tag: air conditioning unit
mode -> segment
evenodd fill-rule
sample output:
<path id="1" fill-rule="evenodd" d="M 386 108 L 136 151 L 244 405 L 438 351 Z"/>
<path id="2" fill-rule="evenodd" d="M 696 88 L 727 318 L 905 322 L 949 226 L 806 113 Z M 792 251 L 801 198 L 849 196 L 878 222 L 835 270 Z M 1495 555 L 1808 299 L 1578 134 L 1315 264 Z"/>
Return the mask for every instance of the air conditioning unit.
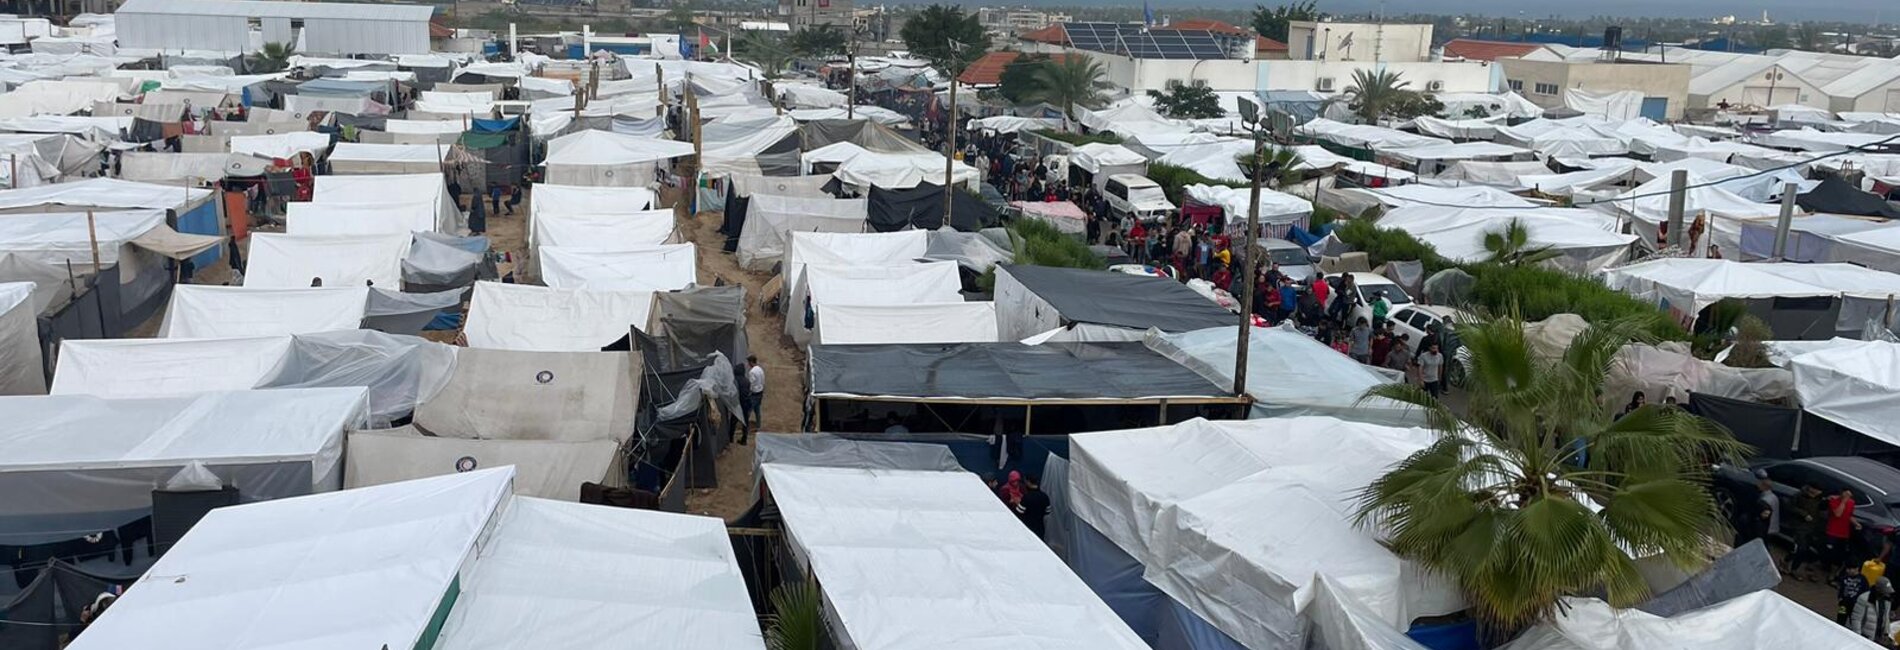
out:
<path id="1" fill-rule="evenodd" d="M 1443 90 L 1444 86 L 1444 82 L 1440 80 L 1434 80 L 1427 83 L 1427 90 L 1431 92 L 1439 92 Z"/>
<path id="2" fill-rule="evenodd" d="M 1322 77 L 1317 79 L 1316 89 L 1320 92 L 1333 92 L 1335 87 L 1335 82 L 1334 78 L 1328 77 Z"/>

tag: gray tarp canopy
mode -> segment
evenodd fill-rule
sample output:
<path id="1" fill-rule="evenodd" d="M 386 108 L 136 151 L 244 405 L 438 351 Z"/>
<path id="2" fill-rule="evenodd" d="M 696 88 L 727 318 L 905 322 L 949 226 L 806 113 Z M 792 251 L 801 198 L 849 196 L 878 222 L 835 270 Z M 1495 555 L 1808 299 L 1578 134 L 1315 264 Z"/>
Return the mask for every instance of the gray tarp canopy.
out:
<path id="1" fill-rule="evenodd" d="M 1153 328 L 1168 332 L 1182 332 L 1234 325 L 1236 317 L 1179 282 L 1161 278 L 1106 271 L 1024 265 L 1003 265 L 1002 269 L 1008 272 L 1016 281 L 1051 305 L 1067 321 L 1144 330 Z"/>
<path id="2" fill-rule="evenodd" d="M 901 442 L 855 440 L 827 433 L 809 434 L 760 434 L 756 447 L 755 467 L 773 463 L 807 466 L 867 469 L 936 471 L 964 471 L 953 454 L 945 445 Z"/>
<path id="3" fill-rule="evenodd" d="M 1227 400 L 1232 398 L 1200 375 L 1152 351 L 1139 342 L 1051 343 L 1034 346 L 1008 342 L 990 343 L 891 345 L 820 345 L 810 347 L 811 388 L 815 397 L 896 398 L 901 401 L 943 400 L 1087 400 L 1122 401 L 1167 399 L 1178 402 Z"/>
<path id="4" fill-rule="evenodd" d="M 847 120 L 811 120 L 800 126 L 799 131 L 806 152 L 839 142 L 851 142 L 870 151 L 888 153 L 915 153 L 933 151 L 889 128 L 867 119 Z"/>

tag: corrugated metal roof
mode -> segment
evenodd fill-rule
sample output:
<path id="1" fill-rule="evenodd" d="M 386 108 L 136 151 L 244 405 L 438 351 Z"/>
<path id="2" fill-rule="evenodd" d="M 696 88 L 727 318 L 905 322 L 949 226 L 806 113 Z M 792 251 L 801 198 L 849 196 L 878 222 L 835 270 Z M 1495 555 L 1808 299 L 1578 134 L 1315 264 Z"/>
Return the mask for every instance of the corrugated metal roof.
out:
<path id="1" fill-rule="evenodd" d="M 430 5 L 266 1 L 262 0 L 127 0 L 115 14 L 143 14 L 222 16 L 241 16 L 259 18 L 329 19 L 380 21 L 428 21 L 435 11 Z"/>

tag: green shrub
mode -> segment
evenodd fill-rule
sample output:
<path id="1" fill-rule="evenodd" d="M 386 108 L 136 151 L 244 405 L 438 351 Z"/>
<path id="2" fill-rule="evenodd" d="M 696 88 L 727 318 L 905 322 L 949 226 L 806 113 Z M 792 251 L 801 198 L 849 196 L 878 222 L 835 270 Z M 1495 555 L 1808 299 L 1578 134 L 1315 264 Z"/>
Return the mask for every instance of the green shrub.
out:
<path id="1" fill-rule="evenodd" d="M 1091 250 L 1083 240 L 1076 236 L 1063 233 L 1048 223 L 1036 219 L 1020 218 L 1011 221 L 1006 227 L 1010 235 L 1014 251 L 1014 263 L 1031 265 L 1099 270 L 1105 268 L 1106 261 Z M 994 268 L 977 279 L 977 285 L 982 291 L 989 292 L 994 291 Z"/>
<path id="2" fill-rule="evenodd" d="M 1184 205 L 1183 192 L 1186 186 L 1196 184 L 1242 188 L 1250 187 L 1247 183 L 1238 181 L 1210 179 L 1191 169 L 1163 163 L 1150 163 L 1146 176 L 1161 186 L 1169 200 L 1178 206 Z"/>

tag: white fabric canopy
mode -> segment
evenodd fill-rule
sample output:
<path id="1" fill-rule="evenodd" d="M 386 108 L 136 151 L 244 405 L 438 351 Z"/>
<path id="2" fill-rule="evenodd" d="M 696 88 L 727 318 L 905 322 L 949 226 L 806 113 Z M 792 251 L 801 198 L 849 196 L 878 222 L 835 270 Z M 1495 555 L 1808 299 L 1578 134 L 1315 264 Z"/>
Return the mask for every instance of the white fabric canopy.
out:
<path id="1" fill-rule="evenodd" d="M 461 120 L 425 120 L 391 119 L 386 121 L 384 130 L 389 133 L 435 135 L 446 134 L 460 134 L 466 130 L 466 126 Z"/>
<path id="2" fill-rule="evenodd" d="M 229 141 L 231 153 L 264 157 L 288 159 L 294 157 L 297 153 L 308 152 L 319 158 L 331 147 L 330 134 L 305 131 L 266 135 L 248 135 L 230 136 Z"/>
<path id="3" fill-rule="evenodd" d="M 657 199 L 654 190 L 641 187 L 602 187 L 549 184 L 536 184 L 533 189 L 532 211 L 534 215 L 557 212 L 603 213 L 640 211 L 652 208 Z"/>
<path id="4" fill-rule="evenodd" d="M 532 219 L 529 243 L 536 249 L 547 246 L 564 246 L 612 250 L 621 250 L 657 246 L 674 240 L 674 214 L 672 210 L 661 209 L 624 212 L 592 213 L 584 212 L 541 212 Z"/>
<path id="5" fill-rule="evenodd" d="M 828 305 L 886 305 L 961 302 L 958 263 L 943 261 L 885 266 L 834 266 L 818 264 L 807 265 L 792 295 L 793 303 L 801 314 L 806 308 L 822 313 Z M 811 334 L 802 318 L 786 318 L 786 333 L 801 345 L 809 342 Z"/>
<path id="6" fill-rule="evenodd" d="M 334 174 L 417 174 L 441 171 L 441 166 L 451 147 L 432 144 L 370 144 L 343 142 L 337 144 L 329 159 Z"/>
<path id="7" fill-rule="evenodd" d="M 926 182 L 937 185 L 943 185 L 946 160 L 941 154 L 932 152 L 893 153 L 867 150 L 853 142 L 838 142 L 803 153 L 802 160 L 807 165 L 826 163 L 837 164 L 834 174 L 840 182 L 861 188 L 880 187 L 888 189 L 908 189 Z M 977 170 L 961 161 L 952 165 L 951 178 L 952 184 L 974 183 L 981 177 Z"/>
<path id="8" fill-rule="evenodd" d="M 1198 419 L 1167 427 L 1072 435 L 1069 498 L 1077 516 L 1142 565 L 1146 580 L 1233 639 L 1250 648 L 1302 647 L 1297 617 L 1311 603 L 1313 578 L 1320 573 L 1340 584 L 1340 597 L 1362 604 L 1386 624 L 1404 630 L 1416 617 L 1448 614 L 1466 607 L 1452 584 L 1419 569 L 1381 545 L 1376 534 L 1354 524 L 1357 492 L 1394 463 L 1429 445 L 1436 437 L 1429 430 L 1355 423 L 1323 417 L 1213 422 Z"/>
<path id="9" fill-rule="evenodd" d="M 491 282 L 476 282 L 464 332 L 470 347 L 510 350 L 556 352 L 596 351 L 630 334 L 631 329 L 646 329 L 652 300 L 652 291 L 563 289 Z"/>
<path id="10" fill-rule="evenodd" d="M 1192 184 L 1183 187 L 1183 195 L 1197 203 L 1221 207 L 1231 219 L 1246 219 L 1250 213 L 1251 189 Z M 1261 223 L 1278 224 L 1300 222 L 1314 211 L 1312 203 L 1303 198 L 1262 187 L 1260 191 L 1259 204 L 1259 218 Z"/>
<path id="11" fill-rule="evenodd" d="M 550 440 L 479 439 L 422 435 L 412 425 L 395 429 L 353 432 L 348 439 L 345 479 L 345 488 L 358 488 L 456 473 L 463 458 L 472 459 L 477 467 L 515 467 L 515 494 L 578 502 L 582 482 L 606 482 L 620 444 L 611 439 L 580 441 Z"/>
<path id="12" fill-rule="evenodd" d="M 0 395 L 38 395 L 46 392 L 38 319 L 39 310 L 34 300 L 35 282 L 0 282 Z"/>
<path id="13" fill-rule="evenodd" d="M 1791 358 L 1788 363 L 1794 374 L 1796 392 L 1803 409 L 1890 444 L 1900 444 L 1900 383 L 1900 344 L 1886 341 L 1867 341 L 1821 349 Z"/>
<path id="14" fill-rule="evenodd" d="M 755 194 L 748 205 L 745 222 L 738 241 L 737 258 L 742 267 L 761 272 L 779 261 L 785 252 L 791 232 L 861 233 L 864 229 L 868 211 L 867 199 L 810 198 Z"/>
<path id="15" fill-rule="evenodd" d="M 1061 129 L 1065 121 L 1060 118 L 1030 118 L 1004 115 L 975 119 L 970 121 L 968 128 L 977 130 L 1000 133 L 1015 133 L 1026 130 Z"/>
<path id="16" fill-rule="evenodd" d="M 612 166 L 654 162 L 694 154 L 692 143 L 623 134 L 606 131 L 586 130 L 553 139 L 549 143 L 545 164 L 553 165 Z"/>
<path id="17" fill-rule="evenodd" d="M 426 203 L 435 208 L 434 231 L 449 234 L 459 234 L 463 232 L 465 224 L 461 213 L 453 199 L 449 196 L 446 183 L 440 173 L 412 174 L 351 175 L 347 176 L 327 175 L 315 177 L 312 201 L 319 204 L 358 204 L 372 202 L 393 206 Z"/>
<path id="18" fill-rule="evenodd" d="M 1627 90 L 1598 93 L 1584 90 L 1580 88 L 1568 88 L 1563 91 L 1563 99 L 1566 107 L 1590 116 L 1613 120 L 1628 120 L 1640 117 L 1644 94 L 1637 91 Z"/>
<path id="19" fill-rule="evenodd" d="M 685 288 L 697 282 L 696 247 L 691 244 L 674 244 L 635 249 L 606 249 L 572 246 L 540 246 L 538 250 L 541 278 L 547 286 L 557 288 L 634 290 L 639 291 L 671 291 Z"/>
<path id="20" fill-rule="evenodd" d="M 889 305 L 829 305 L 816 312 L 818 326 L 814 334 L 814 344 L 907 344 L 996 342 L 1000 340 L 995 305 L 991 302 L 950 302 Z"/>
<path id="21" fill-rule="evenodd" d="M 1267 381 L 1249 381 L 1246 391 L 1254 398 L 1253 417 L 1308 415 L 1324 415 L 1381 424 L 1408 425 L 1421 423 L 1422 413 L 1409 406 L 1386 400 L 1359 400 L 1370 387 L 1399 382 L 1397 374 L 1358 363 L 1317 340 L 1288 327 L 1254 328 L 1249 335 L 1248 374 L 1255 378 L 1274 378 Z M 1237 341 L 1232 328 L 1214 328 L 1176 334 L 1149 332 L 1144 341 L 1148 348 L 1193 370 L 1222 388 L 1231 388 L 1236 360 Z"/>
<path id="22" fill-rule="evenodd" d="M 374 286 L 394 290 L 401 286 L 403 261 L 413 238 L 408 233 L 368 235 L 296 235 L 258 232 L 252 235 L 244 280 L 244 287 L 281 288 L 306 288 L 312 286 L 312 279 L 320 279 L 324 287 Z"/>
<path id="23" fill-rule="evenodd" d="M 162 338 L 223 338 L 285 335 L 360 328 L 365 313 L 370 289 L 366 286 L 274 289 L 199 285 L 178 285 L 174 289 L 157 335 Z"/>
<path id="24" fill-rule="evenodd" d="M 109 266 L 119 261 L 121 248 L 149 232 L 164 227 L 165 213 L 155 210 L 93 212 L 90 229 L 86 212 L 64 212 L 40 214 L 14 214 L 0 215 L 0 251 L 62 268 L 68 263 L 81 272 L 90 272 L 95 234 L 100 264 Z"/>
<path id="25" fill-rule="evenodd" d="M 1529 154 L 1527 150 L 1513 146 L 1489 142 L 1462 142 L 1398 148 L 1380 149 L 1382 153 L 1411 164 L 1418 164 L 1428 161 L 1449 161 L 1508 158 Z"/>
<path id="26" fill-rule="evenodd" d="M 94 178 L 72 182 L 44 185 L 30 188 L 0 191 L 0 210 L 14 210 L 55 204 L 81 208 L 146 209 L 169 209 L 182 210 L 209 198 L 212 191 L 201 188 L 189 188 L 106 178 Z"/>
<path id="27" fill-rule="evenodd" d="M 794 559 L 810 569 L 825 593 L 827 617 L 841 646 L 865 650 L 992 647 L 1031 650 L 1110 650 L 1148 647 L 971 473 L 801 467 L 767 462 L 761 470 L 783 518 Z"/>
<path id="28" fill-rule="evenodd" d="M 1621 262 L 1627 257 L 1629 246 L 1638 239 L 1637 235 L 1618 233 L 1615 219 L 1593 210 L 1566 208 L 1502 209 L 1466 209 L 1417 205 L 1389 210 L 1378 222 L 1378 227 L 1405 232 L 1430 245 L 1440 254 L 1450 259 L 1470 263 L 1488 260 L 1494 254 L 1485 248 L 1486 234 L 1500 233 L 1513 221 L 1521 223 L 1527 231 L 1529 247 L 1546 247 L 1564 255 L 1548 262 L 1565 270 L 1587 274 Z"/>
<path id="29" fill-rule="evenodd" d="M 1726 650 L 1871 650 L 1880 647 L 1823 616 L 1770 590 L 1748 593 L 1710 606 L 1665 618 L 1634 609 L 1617 609 L 1598 599 L 1566 598 L 1554 622 L 1533 628 L 1500 650 L 1676 650 L 1690 648 L 1722 648 Z"/>
<path id="30" fill-rule="evenodd" d="M 788 233 L 788 243 L 781 268 L 788 297 L 801 282 L 803 269 L 808 264 L 820 264 L 836 266 L 887 266 L 919 260 L 928 253 L 928 232 L 923 230 L 907 230 L 887 233 L 797 231 Z"/>
<path id="31" fill-rule="evenodd" d="M 321 203 L 305 202 L 286 203 L 286 234 L 297 237 L 342 236 L 409 235 L 414 232 L 435 232 L 440 211 L 434 202 L 381 203 L 325 201 Z"/>
<path id="32" fill-rule="evenodd" d="M 1429 116 L 1422 116 L 1412 120 L 1412 127 L 1422 134 L 1442 138 L 1464 140 L 1476 139 L 1489 140 L 1497 135 L 1498 127 L 1507 124 L 1508 116 L 1501 115 L 1493 117 L 1462 119 L 1445 119 Z"/>
<path id="33" fill-rule="evenodd" d="M 1317 118 L 1295 128 L 1295 134 L 1325 140 L 1344 146 L 1366 149 L 1381 150 L 1433 146 L 1450 144 L 1449 140 L 1404 132 L 1379 126 L 1348 124 L 1324 118 Z"/>
<path id="34" fill-rule="evenodd" d="M 1604 274 L 1605 284 L 1647 300 L 1659 300 L 1690 321 L 1704 308 L 1726 298 L 1753 299 L 1777 297 L 1859 296 L 1884 299 L 1880 287 L 1884 285 L 1889 292 L 1900 285 L 1900 276 L 1844 264 L 1750 263 L 1719 259 L 1663 258 L 1607 270 Z"/>
<path id="35" fill-rule="evenodd" d="M 1147 159 L 1140 154 L 1118 144 L 1098 143 L 1088 143 L 1076 147 L 1070 153 L 1070 163 L 1093 174 L 1108 173 L 1141 173 L 1147 166 Z"/>
<path id="36" fill-rule="evenodd" d="M 216 391 L 248 390 L 259 386 L 289 351 L 293 339 L 287 336 L 204 339 L 66 339 L 61 344 L 51 394 L 79 394 L 118 399 L 135 398 L 176 397 Z"/>

